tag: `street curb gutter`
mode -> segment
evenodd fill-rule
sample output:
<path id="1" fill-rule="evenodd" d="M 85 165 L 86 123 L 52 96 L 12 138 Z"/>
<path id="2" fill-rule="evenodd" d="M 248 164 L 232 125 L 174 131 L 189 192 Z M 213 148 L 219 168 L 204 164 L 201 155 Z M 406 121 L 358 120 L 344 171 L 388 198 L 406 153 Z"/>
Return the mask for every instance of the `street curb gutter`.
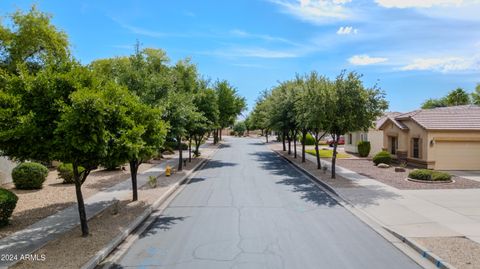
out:
<path id="1" fill-rule="evenodd" d="M 367 213 L 362 210 L 357 208 L 346 199 L 337 193 L 328 183 L 324 182 L 309 172 L 275 150 L 270 149 L 284 160 L 296 168 L 309 178 L 322 187 L 329 193 L 334 195 L 337 200 L 343 206 L 353 214 L 359 218 L 379 234 L 393 244 L 413 260 L 421 265 L 419 260 L 405 252 L 405 249 L 402 248 L 392 240 L 386 236 L 388 235 L 383 231 L 386 231 L 390 237 L 394 236 L 411 249 L 433 264 L 436 268 L 447 269 L 456 269 L 456 268 L 444 261 L 424 247 L 401 235 L 384 226 L 373 218 Z M 359 215 L 360 212 L 363 215 Z"/>
<path id="2" fill-rule="evenodd" d="M 446 269 L 455 269 L 455 267 L 444 261 L 442 259 L 419 244 L 393 231 L 385 227 L 382 227 L 386 230 L 419 253 L 421 254 L 421 256 L 427 259 L 433 263 L 437 268 Z"/>
<path id="3" fill-rule="evenodd" d="M 94 269 L 98 265 L 116 248 L 138 227 L 164 202 L 181 186 L 187 182 L 190 178 L 193 173 L 195 172 L 211 158 L 218 150 L 221 147 L 219 146 L 215 150 L 209 157 L 204 159 L 195 166 L 195 167 L 185 174 L 185 176 L 171 187 L 158 199 L 150 206 L 139 216 L 126 228 L 118 235 L 106 246 L 95 254 L 92 258 L 81 267 L 81 269 Z"/>

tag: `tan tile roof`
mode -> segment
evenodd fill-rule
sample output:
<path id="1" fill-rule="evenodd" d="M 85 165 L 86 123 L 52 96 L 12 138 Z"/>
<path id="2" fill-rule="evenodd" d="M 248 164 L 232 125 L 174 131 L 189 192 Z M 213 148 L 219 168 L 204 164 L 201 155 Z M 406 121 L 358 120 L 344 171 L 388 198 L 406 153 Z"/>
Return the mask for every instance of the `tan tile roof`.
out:
<path id="1" fill-rule="evenodd" d="M 445 107 L 439 108 L 417 110 L 395 116 L 395 121 L 399 122 L 410 119 L 418 123 L 419 125 L 428 130 L 480 130 L 480 107 L 475 105 L 466 105 L 462 106 Z"/>
<path id="2" fill-rule="evenodd" d="M 375 128 L 378 129 L 389 119 L 393 121 L 395 124 L 399 124 L 404 125 L 400 123 L 399 123 L 394 120 L 395 117 L 402 114 L 403 113 L 397 112 L 387 112 L 375 122 Z M 401 128 L 400 126 L 399 128 Z"/>

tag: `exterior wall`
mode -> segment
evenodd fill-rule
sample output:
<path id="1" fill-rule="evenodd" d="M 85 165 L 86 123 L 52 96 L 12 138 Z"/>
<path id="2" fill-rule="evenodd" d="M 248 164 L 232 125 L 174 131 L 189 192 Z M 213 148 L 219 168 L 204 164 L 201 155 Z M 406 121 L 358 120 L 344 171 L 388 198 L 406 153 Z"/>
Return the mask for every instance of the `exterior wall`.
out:
<path id="1" fill-rule="evenodd" d="M 12 169 L 18 164 L 14 162 L 5 157 L 0 157 L 0 185 L 3 184 L 12 182 L 11 173 Z"/>
<path id="2" fill-rule="evenodd" d="M 345 143 L 344 148 L 346 152 L 351 153 L 358 153 L 358 148 L 357 146 L 360 141 L 362 141 L 362 136 L 364 141 L 369 141 L 371 145 L 371 150 L 369 156 L 370 157 L 374 156 L 377 153 L 382 150 L 383 146 L 383 131 L 373 129 L 369 129 L 368 133 L 362 132 L 358 132 L 348 133 L 344 135 L 345 139 Z M 350 133 L 352 136 L 352 140 L 350 144 L 349 137 Z"/>
<path id="3" fill-rule="evenodd" d="M 383 137 L 383 131 L 379 130 L 373 130 L 373 129 L 368 132 L 368 141 L 370 141 L 371 146 L 371 150 L 369 156 L 370 157 L 374 156 L 377 153 L 381 151 L 382 151 L 384 138 Z"/>
<path id="4" fill-rule="evenodd" d="M 389 137 L 395 137 L 397 138 L 397 142 L 398 144 L 396 150 L 402 152 L 407 152 L 408 148 L 408 130 L 404 131 L 399 128 L 394 124 L 390 122 L 389 122 L 384 126 L 383 133 L 383 149 L 389 151 L 390 153 L 389 142 Z"/>
<path id="5" fill-rule="evenodd" d="M 428 146 L 429 156 L 428 160 L 430 164 L 428 168 L 443 170 L 480 170 L 480 131 L 430 131 L 428 135 Z"/>

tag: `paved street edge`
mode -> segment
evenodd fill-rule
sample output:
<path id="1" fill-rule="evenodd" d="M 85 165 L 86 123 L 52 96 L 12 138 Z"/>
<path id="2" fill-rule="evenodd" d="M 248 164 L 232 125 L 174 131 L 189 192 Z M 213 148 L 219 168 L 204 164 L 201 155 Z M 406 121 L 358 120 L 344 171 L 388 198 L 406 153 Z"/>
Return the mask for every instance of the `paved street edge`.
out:
<path id="1" fill-rule="evenodd" d="M 127 227 L 117 236 L 113 239 L 103 248 L 99 251 L 87 262 L 80 269 L 93 269 L 103 261 L 121 244 L 142 224 L 161 206 L 183 185 L 189 181 L 194 173 L 196 173 L 199 169 L 201 167 L 209 161 L 212 156 L 214 156 L 221 147 L 221 142 L 209 157 L 204 159 L 196 165 L 184 175 L 185 176 L 172 186 L 159 198 L 150 206 Z M 112 264 L 107 263 L 101 268 L 110 268 Z M 147 228 L 150 223 L 147 224 L 145 228 Z"/>
<path id="2" fill-rule="evenodd" d="M 387 228 L 380 223 L 376 221 L 365 211 L 356 207 L 343 197 L 336 192 L 332 186 L 313 175 L 308 171 L 299 166 L 283 155 L 272 149 L 268 148 L 299 171 L 312 181 L 319 187 L 325 191 L 341 205 L 380 235 L 418 264 L 423 267 L 425 267 L 424 261 L 431 263 L 436 267 L 443 269 L 456 269 L 455 267 L 444 261 L 439 257 L 431 252 L 425 247 Z"/>

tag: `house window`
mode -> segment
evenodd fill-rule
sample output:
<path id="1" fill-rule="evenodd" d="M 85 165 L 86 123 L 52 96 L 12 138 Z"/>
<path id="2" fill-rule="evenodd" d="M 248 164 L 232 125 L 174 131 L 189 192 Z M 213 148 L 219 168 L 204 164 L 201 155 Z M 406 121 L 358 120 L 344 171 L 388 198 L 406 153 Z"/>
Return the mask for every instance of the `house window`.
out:
<path id="1" fill-rule="evenodd" d="M 412 157 L 415 158 L 420 158 L 420 139 L 418 138 L 413 138 L 412 141 Z"/>
<path id="2" fill-rule="evenodd" d="M 352 144 L 352 139 L 353 141 L 352 136 L 352 135 L 353 134 L 349 133 L 348 138 L 348 144 L 352 145 L 350 144 Z"/>
<path id="3" fill-rule="evenodd" d="M 361 141 L 368 141 L 368 136 L 365 132 L 365 134 L 361 134 L 360 142 Z"/>
<path id="4" fill-rule="evenodd" d="M 390 139 L 390 152 L 392 155 L 396 155 L 396 151 L 398 146 L 398 141 L 396 137 L 389 137 Z"/>

